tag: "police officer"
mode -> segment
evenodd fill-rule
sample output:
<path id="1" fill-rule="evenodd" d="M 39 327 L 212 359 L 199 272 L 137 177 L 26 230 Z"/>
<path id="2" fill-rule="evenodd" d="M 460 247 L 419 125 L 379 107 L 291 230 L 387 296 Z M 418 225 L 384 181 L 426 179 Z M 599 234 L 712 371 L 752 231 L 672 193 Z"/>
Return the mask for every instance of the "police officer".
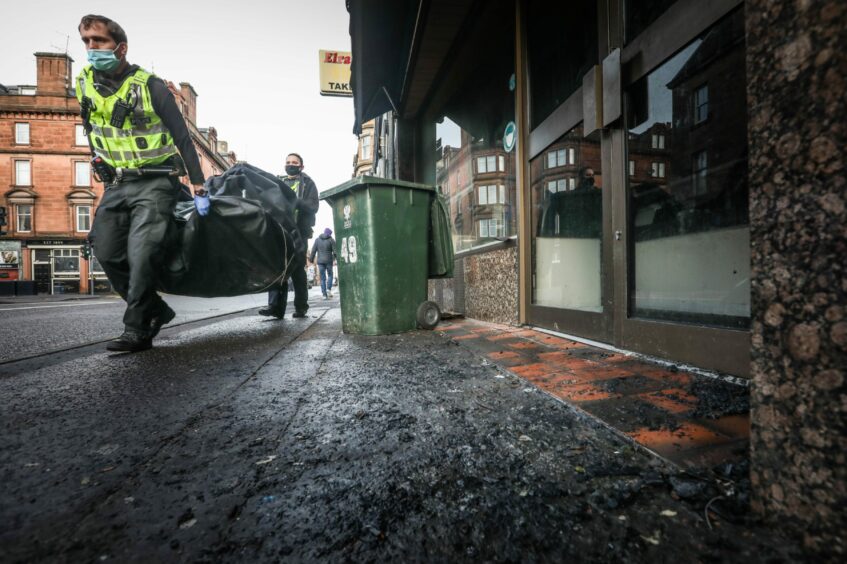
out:
<path id="1" fill-rule="evenodd" d="M 307 174 L 303 173 L 304 161 L 298 153 L 291 153 L 286 157 L 285 176 L 280 178 L 285 184 L 295 192 L 297 196 L 295 213 L 297 229 L 302 239 L 307 242 L 312 236 L 319 204 L 318 191 L 314 182 Z M 292 266 L 293 270 L 291 277 L 294 288 L 294 301 L 295 311 L 292 317 L 299 318 L 305 317 L 308 310 L 308 284 L 305 269 L 305 253 L 301 256 L 295 257 Z M 288 280 L 286 279 L 277 287 L 270 289 L 268 299 L 268 306 L 259 310 L 260 315 L 282 318 L 285 312 L 288 292 Z"/>
<path id="2" fill-rule="evenodd" d="M 174 319 L 175 313 L 156 292 L 158 275 L 162 264 L 165 240 L 170 227 L 179 185 L 176 178 L 185 168 L 193 186 L 196 211 L 201 217 L 209 213 L 210 200 L 203 188 L 204 178 L 196 152 L 185 123 L 168 88 L 162 80 L 126 60 L 128 46 L 126 32 L 115 22 L 98 14 L 83 17 L 78 27 L 90 64 L 84 67 L 77 78 L 76 92 L 92 152 L 94 169 L 107 186 L 97 211 L 90 236 L 94 252 L 115 289 L 127 303 L 124 318 L 125 331 L 119 338 L 108 343 L 107 350 L 133 352 L 149 349 L 160 328 Z"/>

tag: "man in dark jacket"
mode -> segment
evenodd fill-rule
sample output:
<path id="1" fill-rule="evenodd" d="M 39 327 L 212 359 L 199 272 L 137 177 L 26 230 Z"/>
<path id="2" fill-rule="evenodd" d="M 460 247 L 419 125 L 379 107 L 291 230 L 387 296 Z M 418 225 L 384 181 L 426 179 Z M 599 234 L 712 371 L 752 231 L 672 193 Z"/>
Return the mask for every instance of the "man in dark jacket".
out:
<path id="1" fill-rule="evenodd" d="M 297 197 L 295 214 L 297 228 L 303 241 L 307 241 L 312 237 L 316 214 L 319 206 L 318 191 L 314 182 L 309 176 L 302 172 L 304 165 L 302 157 L 296 153 L 290 153 L 287 157 L 285 166 L 286 176 L 280 177 L 283 182 L 296 193 Z M 305 318 L 308 308 L 308 286 L 305 269 L 305 255 L 293 258 L 291 277 L 294 288 L 294 301 L 295 311 L 292 317 L 299 318 Z M 268 307 L 259 310 L 260 315 L 282 318 L 286 309 L 288 290 L 288 280 L 286 279 L 277 287 L 270 289 L 268 299 Z"/>
<path id="2" fill-rule="evenodd" d="M 325 300 L 332 297 L 333 263 L 336 257 L 335 246 L 335 242 L 331 235 L 333 230 L 326 228 L 322 234 L 315 241 L 312 248 L 309 260 L 314 263 L 316 256 L 319 269 L 321 288 Z"/>

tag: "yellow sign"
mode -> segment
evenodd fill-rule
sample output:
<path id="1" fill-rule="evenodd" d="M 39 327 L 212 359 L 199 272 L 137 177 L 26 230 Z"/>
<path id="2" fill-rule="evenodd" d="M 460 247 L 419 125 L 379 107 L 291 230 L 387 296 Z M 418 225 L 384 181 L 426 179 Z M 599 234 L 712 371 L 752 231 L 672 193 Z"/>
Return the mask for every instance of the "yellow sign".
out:
<path id="1" fill-rule="evenodd" d="M 353 96 L 350 86 L 351 68 L 351 61 L 352 57 L 350 52 L 319 50 L 319 57 L 320 79 L 320 94 L 328 96 Z"/>

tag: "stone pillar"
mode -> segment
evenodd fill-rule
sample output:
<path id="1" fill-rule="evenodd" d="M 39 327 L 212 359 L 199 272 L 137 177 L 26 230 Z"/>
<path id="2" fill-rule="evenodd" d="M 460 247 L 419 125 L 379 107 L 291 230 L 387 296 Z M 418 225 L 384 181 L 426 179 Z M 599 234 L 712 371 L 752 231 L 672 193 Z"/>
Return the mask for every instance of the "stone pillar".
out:
<path id="1" fill-rule="evenodd" d="M 844 533 L 847 528 L 847 438 L 847 398 L 844 375 L 847 370 L 847 319 L 845 315 L 847 252 L 847 177 L 845 173 L 847 138 L 847 4 L 841 0 L 746 0 L 749 125 L 750 198 L 752 289 L 752 461 L 753 507 L 769 521 L 786 525 L 801 535 L 810 551 L 832 556 L 845 554 Z"/>

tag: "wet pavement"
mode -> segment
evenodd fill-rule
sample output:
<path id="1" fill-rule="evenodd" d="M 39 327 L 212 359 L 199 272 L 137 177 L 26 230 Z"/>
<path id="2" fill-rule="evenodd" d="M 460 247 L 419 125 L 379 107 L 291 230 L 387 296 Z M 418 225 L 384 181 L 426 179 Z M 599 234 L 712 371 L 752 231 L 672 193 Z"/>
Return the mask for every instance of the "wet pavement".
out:
<path id="1" fill-rule="evenodd" d="M 123 331 L 122 317 L 125 306 L 123 301 L 117 296 L 39 295 L 0 299 L 0 361 L 6 361 L 115 338 Z M 166 300 L 177 313 L 171 327 L 200 319 L 258 307 L 266 302 L 265 294 L 212 299 L 177 296 L 165 296 Z"/>
<path id="2" fill-rule="evenodd" d="M 744 461 L 707 472 L 684 470 L 636 445 L 632 440 L 584 411 L 559 400 L 441 331 L 368 338 L 341 334 L 338 301 L 314 302 L 308 319 L 268 320 L 250 309 L 164 329 L 153 350 L 134 355 L 106 353 L 101 343 L 14 363 L 0 363 L 0 484 L 0 560 L 12 562 L 60 561 L 183 562 L 359 561 L 792 561 L 801 556 L 791 544 L 748 520 L 738 486 L 745 476 Z"/>

